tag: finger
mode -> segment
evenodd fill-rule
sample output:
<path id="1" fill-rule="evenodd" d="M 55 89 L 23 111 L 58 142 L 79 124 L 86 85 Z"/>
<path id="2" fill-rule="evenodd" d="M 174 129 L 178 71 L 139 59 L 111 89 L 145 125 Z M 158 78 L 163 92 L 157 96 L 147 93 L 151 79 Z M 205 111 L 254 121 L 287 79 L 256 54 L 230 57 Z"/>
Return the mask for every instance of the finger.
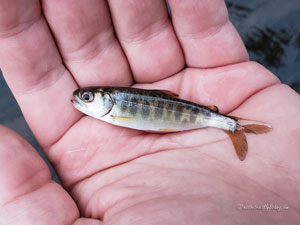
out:
<path id="1" fill-rule="evenodd" d="M 46 22 L 42 15 L 40 8 L 39 1 L 35 0 L 21 1 L 23 0 L 0 0 L 0 61 L 3 74 L 9 86 L 13 92 L 31 129 L 42 146 L 46 146 L 56 141 L 73 123 L 79 119 L 81 115 L 73 109 L 69 103 L 73 92 L 77 87 L 72 77 L 63 65 L 50 31 Z M 56 129 L 48 129 L 54 125 Z"/>
<path id="2" fill-rule="evenodd" d="M 173 0 L 169 0 L 172 14 L 172 21 L 178 38 L 184 51 L 186 63 L 188 66 L 201 68 L 214 67 L 231 64 L 248 60 L 248 54 L 242 41 L 236 30 L 230 22 L 228 18 L 228 14 L 224 0 L 193 0 L 189 1 Z"/>
<path id="3" fill-rule="evenodd" d="M 116 38 L 115 37 L 106 1 L 102 0 L 90 0 L 80 1 L 68 0 L 66 1 L 55 0 L 51 1 L 43 1 L 43 10 L 49 24 L 54 35 L 64 62 L 73 75 L 80 86 L 108 85 L 129 86 L 132 82 L 131 74 L 127 60 Z"/>
<path id="4" fill-rule="evenodd" d="M 36 151 L 22 138 L 10 129 L 0 126 L 0 224 L 29 224 L 33 225 L 38 224 L 50 224 L 71 224 L 79 215 L 76 205 L 71 198 L 58 184 L 51 181 L 50 173 L 46 165 L 38 155 Z"/>
<path id="5" fill-rule="evenodd" d="M 119 40 L 125 52 L 130 64 L 134 77 L 137 82 L 151 82 L 159 80 L 169 76 L 181 70 L 184 65 L 184 60 L 182 52 L 169 19 L 165 2 L 160 0 L 149 1 L 145 0 L 134 1 L 112 0 L 113 1 L 108 1 L 112 16 L 115 29 Z"/>

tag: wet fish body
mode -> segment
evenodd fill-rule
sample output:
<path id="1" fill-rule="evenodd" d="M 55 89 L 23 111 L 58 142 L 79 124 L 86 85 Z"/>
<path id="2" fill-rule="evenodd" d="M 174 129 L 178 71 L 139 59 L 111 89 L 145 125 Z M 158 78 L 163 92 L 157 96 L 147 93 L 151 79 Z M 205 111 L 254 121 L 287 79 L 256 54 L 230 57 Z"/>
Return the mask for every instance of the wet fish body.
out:
<path id="1" fill-rule="evenodd" d="M 169 91 L 161 90 L 150 90 L 122 87 L 88 87 L 76 90 L 73 94 L 76 101 L 72 100 L 73 105 L 79 110 L 88 115 L 115 125 L 141 130 L 164 132 L 174 132 L 201 128 L 210 127 L 218 128 L 224 130 L 230 137 L 232 141 L 240 159 L 243 160 L 247 153 L 247 144 L 244 132 L 261 133 L 270 131 L 270 126 L 264 123 L 238 119 L 220 114 L 215 106 L 204 106 L 188 101 L 181 99 L 175 94 Z"/>
<path id="2" fill-rule="evenodd" d="M 110 87 L 101 87 L 97 88 L 86 88 L 93 93 L 107 93 L 111 97 L 113 104 L 110 111 L 105 115 L 93 116 L 97 118 L 113 124 L 140 130 L 157 131 L 180 131 L 208 127 L 215 127 L 231 131 L 235 131 L 237 127 L 237 123 L 234 119 L 227 117 L 213 111 L 206 107 L 187 101 L 178 98 L 161 90 L 149 90 L 120 87 L 116 88 Z M 85 93 L 85 89 L 81 89 L 81 93 Z M 80 91 L 79 91 L 73 95 L 78 96 Z"/>

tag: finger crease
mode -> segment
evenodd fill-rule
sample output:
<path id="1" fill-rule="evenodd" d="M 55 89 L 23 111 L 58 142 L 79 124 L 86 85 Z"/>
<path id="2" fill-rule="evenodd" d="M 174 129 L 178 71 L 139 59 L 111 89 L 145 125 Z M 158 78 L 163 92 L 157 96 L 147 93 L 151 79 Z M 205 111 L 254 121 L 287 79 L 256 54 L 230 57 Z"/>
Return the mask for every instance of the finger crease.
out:
<path id="1" fill-rule="evenodd" d="M 36 16 L 31 19 L 20 23 L 14 24 L 13 24 L 8 28 L 4 30 L 0 31 L 0 38 L 6 39 L 4 38 L 10 38 L 24 32 L 25 31 L 29 29 L 36 23 L 40 20 L 44 18 L 43 17 L 41 13 L 40 13 L 36 15 Z"/>
<path id="2" fill-rule="evenodd" d="M 119 40 L 124 43 L 130 43 L 137 44 L 151 40 L 160 35 L 161 35 L 161 33 L 167 30 L 170 26 L 171 25 L 167 16 L 165 19 L 154 22 L 144 27 L 140 30 L 134 34 L 125 38 L 123 37 L 119 37 Z"/>
<path id="3" fill-rule="evenodd" d="M 221 30 L 230 24 L 229 20 L 228 20 L 224 23 L 218 24 L 209 28 L 205 30 L 202 30 L 197 32 L 189 33 L 184 35 L 180 35 L 179 33 L 179 36 L 183 38 L 196 39 L 203 39 L 214 36 L 221 32 Z"/>
<path id="4" fill-rule="evenodd" d="M 56 84 L 64 75 L 67 71 L 63 65 L 64 64 L 58 64 L 42 74 L 38 77 L 40 78 L 35 80 L 35 81 L 28 85 L 26 85 L 27 87 L 26 89 L 20 90 L 14 90 L 14 92 L 18 95 L 23 95 L 30 94 L 30 93 L 44 90 L 48 89 L 52 86 Z"/>
<path id="5" fill-rule="evenodd" d="M 105 33 L 99 33 L 92 36 L 85 42 L 75 50 L 71 52 L 65 53 L 62 56 L 64 61 L 71 61 L 84 62 L 90 60 L 112 48 L 117 42 L 113 33 L 112 29 L 108 29 Z"/>

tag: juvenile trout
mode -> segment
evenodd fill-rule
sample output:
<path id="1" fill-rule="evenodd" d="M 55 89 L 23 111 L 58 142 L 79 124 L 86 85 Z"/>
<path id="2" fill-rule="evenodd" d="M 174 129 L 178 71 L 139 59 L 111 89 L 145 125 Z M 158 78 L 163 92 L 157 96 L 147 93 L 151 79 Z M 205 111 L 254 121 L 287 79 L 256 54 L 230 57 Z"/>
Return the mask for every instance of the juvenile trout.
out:
<path id="1" fill-rule="evenodd" d="M 271 126 L 265 123 L 255 121 L 251 121 L 220 114 L 216 106 L 204 106 L 178 98 L 178 95 L 169 91 L 161 90 L 150 90 L 125 87 L 88 87 L 77 89 L 73 94 L 75 100 L 71 100 L 75 108 L 85 114 L 112 124 L 139 130 L 165 132 L 174 132 L 209 127 L 218 128 L 224 130 L 229 136 L 235 148 L 237 154 L 240 160 L 244 160 L 248 151 L 248 147 L 245 132 L 258 134 L 271 131 Z"/>

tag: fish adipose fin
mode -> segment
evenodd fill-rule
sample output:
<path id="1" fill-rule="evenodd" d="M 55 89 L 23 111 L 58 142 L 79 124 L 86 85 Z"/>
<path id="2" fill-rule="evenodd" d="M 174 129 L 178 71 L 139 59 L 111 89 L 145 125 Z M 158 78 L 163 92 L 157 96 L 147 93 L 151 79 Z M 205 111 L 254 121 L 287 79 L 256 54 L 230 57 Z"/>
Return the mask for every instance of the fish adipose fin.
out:
<path id="1" fill-rule="evenodd" d="M 219 111 L 218 107 L 213 105 L 209 105 L 211 106 L 205 106 L 208 108 L 213 111 L 218 113 Z"/>
<path id="2" fill-rule="evenodd" d="M 227 131 L 225 131 L 229 136 L 232 142 L 235 149 L 237 156 L 242 162 L 245 158 L 247 154 L 248 150 L 248 146 L 246 137 L 244 133 L 249 133 L 260 134 L 270 132 L 273 128 L 268 124 L 261 122 L 248 120 L 236 117 L 230 117 L 234 119 L 238 122 L 239 127 L 235 132 Z"/>

